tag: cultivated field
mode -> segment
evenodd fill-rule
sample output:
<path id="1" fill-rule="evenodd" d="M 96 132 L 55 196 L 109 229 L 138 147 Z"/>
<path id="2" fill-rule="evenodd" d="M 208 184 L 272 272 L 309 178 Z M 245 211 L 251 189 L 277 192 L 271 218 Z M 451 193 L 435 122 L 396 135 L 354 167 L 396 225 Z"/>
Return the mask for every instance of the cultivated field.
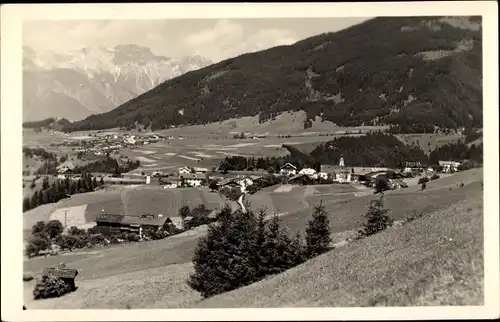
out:
<path id="1" fill-rule="evenodd" d="M 224 201 L 219 194 L 211 192 L 205 187 L 198 188 L 164 189 L 158 186 L 136 185 L 134 186 L 115 186 L 94 192 L 74 195 L 70 198 L 61 200 L 57 203 L 42 205 L 23 214 L 25 238 L 29 236 L 32 227 L 37 221 L 60 220 L 63 224 L 66 216 L 68 227 L 75 226 L 82 228 L 89 228 L 95 225 L 94 219 L 100 214 L 104 208 L 105 213 L 125 214 L 133 216 L 139 216 L 146 213 L 160 213 L 166 216 L 177 216 L 180 208 L 185 205 L 194 208 L 203 203 L 209 210 L 223 207 Z"/>
<path id="2" fill-rule="evenodd" d="M 344 198 L 345 193 L 351 193 L 349 186 L 342 185 L 299 187 L 291 189 L 272 187 L 266 188 L 267 194 L 257 193 L 249 197 L 249 201 L 262 200 L 265 194 L 272 206 L 280 201 L 279 195 L 292 194 L 296 198 L 302 194 L 302 201 L 329 195 L 323 201 L 330 213 L 332 236 L 339 248 L 279 275 L 230 293 L 202 301 L 197 293 L 188 288 L 185 281 L 192 269 L 191 258 L 198 238 L 207 230 L 203 227 L 162 240 L 114 246 L 90 251 L 80 251 L 58 256 L 25 260 L 23 270 L 37 273 L 45 266 L 64 261 L 68 266 L 77 268 L 81 274 L 77 277 L 78 290 L 61 298 L 37 301 L 30 300 L 33 282 L 25 283 L 25 299 L 27 308 L 124 308 L 128 305 L 132 308 L 288 306 L 329 306 L 482 304 L 482 192 L 480 184 L 483 169 L 475 169 L 430 182 L 425 192 L 409 188 L 385 193 L 385 203 L 391 217 L 397 220 L 422 212 L 424 216 L 402 227 L 392 228 L 378 235 L 344 245 L 344 239 L 361 226 L 370 201 L 379 197 L 374 195 Z M 297 212 L 284 213 L 280 216 L 282 224 L 293 232 L 299 228 L 303 234 L 312 212 L 311 205 Z M 200 200 L 216 199 L 216 194 L 202 191 Z M 183 189 L 180 194 L 190 197 Z M 463 182 L 465 187 L 458 187 Z M 135 291 L 130 292 L 132 285 Z"/>

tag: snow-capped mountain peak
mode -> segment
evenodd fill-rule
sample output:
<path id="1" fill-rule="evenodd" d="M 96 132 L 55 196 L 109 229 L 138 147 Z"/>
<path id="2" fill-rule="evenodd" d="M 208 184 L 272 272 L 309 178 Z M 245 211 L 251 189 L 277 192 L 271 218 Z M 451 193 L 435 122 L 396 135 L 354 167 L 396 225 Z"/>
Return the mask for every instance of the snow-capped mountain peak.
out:
<path id="1" fill-rule="evenodd" d="M 100 113 L 108 111 L 169 79 L 179 76 L 189 71 L 195 70 L 212 64 L 211 60 L 198 56 L 191 56 L 175 58 L 155 55 L 149 48 L 131 44 L 124 44 L 109 48 L 105 47 L 87 47 L 60 53 L 45 51 L 38 52 L 29 47 L 23 47 L 24 95 L 24 120 L 36 120 L 48 117 L 65 117 L 71 120 L 76 120 L 94 113 Z M 72 108 L 83 111 L 74 114 Z M 56 108 L 49 105 L 65 105 Z"/>

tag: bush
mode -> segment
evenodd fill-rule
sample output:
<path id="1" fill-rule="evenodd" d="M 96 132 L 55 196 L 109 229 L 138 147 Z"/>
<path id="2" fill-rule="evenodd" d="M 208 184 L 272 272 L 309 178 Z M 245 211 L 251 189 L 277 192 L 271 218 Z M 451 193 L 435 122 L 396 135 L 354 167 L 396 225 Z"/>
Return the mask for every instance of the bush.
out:
<path id="1" fill-rule="evenodd" d="M 441 177 L 437 174 L 433 174 L 430 179 L 431 180 L 435 180 L 440 178 Z"/>
<path id="2" fill-rule="evenodd" d="M 61 278 L 52 276 L 44 277 L 37 280 L 37 282 L 33 291 L 34 300 L 56 297 L 63 295 L 72 291 L 73 287 L 67 283 Z"/>
<path id="3" fill-rule="evenodd" d="M 426 176 L 423 177 L 418 180 L 418 184 L 421 184 L 429 182 L 429 178 Z"/>
<path id="4" fill-rule="evenodd" d="M 384 191 L 389 190 L 389 181 L 387 177 L 382 175 L 378 176 L 377 176 L 375 180 L 375 193 L 379 193 Z"/>
<path id="5" fill-rule="evenodd" d="M 209 185 L 209 189 L 212 191 L 214 191 L 218 189 L 218 186 L 216 181 L 211 181 Z"/>
<path id="6" fill-rule="evenodd" d="M 107 243 L 105 238 L 103 234 L 99 233 L 95 234 L 89 234 L 88 236 L 88 240 L 92 246 L 102 245 L 106 245 Z"/>
<path id="7" fill-rule="evenodd" d="M 40 251 L 43 251 L 48 249 L 51 245 L 50 241 L 47 235 L 43 233 L 39 233 L 32 235 L 29 239 L 26 248 L 26 255 L 29 257 L 34 254 L 34 255 L 38 255 Z"/>
<path id="8" fill-rule="evenodd" d="M 61 235 L 64 229 L 63 225 L 62 224 L 59 220 L 51 220 L 46 223 L 44 231 L 48 234 L 51 239 L 55 238 L 60 235 Z"/>
<path id="9" fill-rule="evenodd" d="M 140 241 L 140 236 L 138 234 L 134 233 L 130 233 L 128 234 L 127 235 L 127 240 L 131 242 L 136 242 Z"/>
<path id="10" fill-rule="evenodd" d="M 34 279 L 33 274 L 29 272 L 25 272 L 27 273 L 23 273 L 23 281 L 28 282 L 26 281 L 30 281 Z"/>
<path id="11" fill-rule="evenodd" d="M 384 230 L 388 227 L 392 225 L 393 221 L 390 217 L 386 215 L 389 211 L 384 207 L 383 198 L 383 194 L 379 200 L 372 200 L 370 204 L 369 210 L 366 216 L 368 220 L 364 225 L 363 229 L 359 231 L 360 236 L 364 237 L 372 235 Z"/>
<path id="12" fill-rule="evenodd" d="M 314 209 L 311 220 L 310 220 L 306 229 L 306 246 L 307 256 L 310 258 L 326 252 L 330 247 L 331 240 L 330 235 L 330 231 L 331 231 L 327 212 L 324 206 L 320 202 L 320 205 L 315 206 Z"/>

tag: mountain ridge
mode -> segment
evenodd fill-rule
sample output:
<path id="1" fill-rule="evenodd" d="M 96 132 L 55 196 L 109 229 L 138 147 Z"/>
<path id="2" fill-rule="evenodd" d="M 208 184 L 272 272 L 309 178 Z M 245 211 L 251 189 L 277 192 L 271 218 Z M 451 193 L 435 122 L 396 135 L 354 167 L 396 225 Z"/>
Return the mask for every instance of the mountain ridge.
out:
<path id="1" fill-rule="evenodd" d="M 200 56 L 191 56 L 176 58 L 155 55 L 149 48 L 128 44 L 110 48 L 102 47 L 86 47 L 79 50 L 73 50 L 62 53 L 46 52 L 38 52 L 27 46 L 23 46 L 23 121 L 41 120 L 50 117 L 64 117 L 74 121 L 81 119 L 93 114 L 98 114 L 109 111 L 136 96 L 151 89 L 166 80 L 183 74 L 188 71 L 210 65 L 211 61 Z"/>
<path id="2" fill-rule="evenodd" d="M 260 122 L 271 119 L 282 112 L 304 110 L 308 114 L 303 127 L 308 128 L 317 115 L 340 126 L 366 126 L 391 125 L 392 133 L 428 133 L 440 128 L 482 127 L 482 48 L 481 17 L 386 17 L 376 18 L 334 33 L 326 33 L 302 40 L 292 45 L 280 46 L 254 53 L 244 54 L 176 77 L 136 97 L 107 113 L 92 116 L 73 124 L 68 131 L 101 129 L 142 124 L 155 130 L 180 125 L 205 124 L 238 117 L 259 115 Z"/>

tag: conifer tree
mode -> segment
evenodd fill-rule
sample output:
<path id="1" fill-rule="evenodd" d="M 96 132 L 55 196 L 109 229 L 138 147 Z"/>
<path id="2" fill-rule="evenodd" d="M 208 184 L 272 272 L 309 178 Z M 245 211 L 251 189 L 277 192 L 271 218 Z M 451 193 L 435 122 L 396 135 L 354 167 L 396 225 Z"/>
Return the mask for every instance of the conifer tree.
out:
<path id="1" fill-rule="evenodd" d="M 364 225 L 363 229 L 358 232 L 362 236 L 369 236 L 377 233 L 383 230 L 392 225 L 393 221 L 388 215 L 387 217 L 388 209 L 384 208 L 383 195 L 382 195 L 379 200 L 372 200 L 367 214 L 366 213 L 367 221 Z"/>
<path id="2" fill-rule="evenodd" d="M 306 231 L 306 253 L 309 258 L 313 257 L 325 252 L 329 249 L 331 241 L 330 234 L 330 225 L 326 209 L 322 203 L 318 204 L 320 205 L 315 206 L 313 211 L 312 218 L 309 222 Z"/>

